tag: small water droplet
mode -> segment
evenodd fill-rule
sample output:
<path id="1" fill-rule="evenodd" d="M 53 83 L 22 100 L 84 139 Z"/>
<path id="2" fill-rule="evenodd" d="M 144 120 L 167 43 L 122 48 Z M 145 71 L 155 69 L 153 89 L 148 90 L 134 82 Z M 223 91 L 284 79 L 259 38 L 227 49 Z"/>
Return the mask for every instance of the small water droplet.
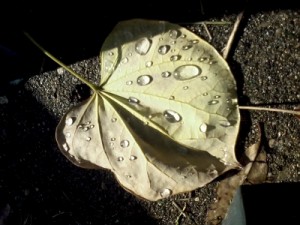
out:
<path id="1" fill-rule="evenodd" d="M 154 64 L 153 63 L 152 61 L 147 61 L 145 65 L 147 66 L 145 67 L 150 67 Z"/>
<path id="2" fill-rule="evenodd" d="M 124 148 L 128 147 L 130 143 L 129 142 L 128 140 L 123 140 L 120 142 L 120 146 L 123 148 Z"/>
<path id="3" fill-rule="evenodd" d="M 201 132 L 205 133 L 207 130 L 207 126 L 208 128 L 207 124 L 203 123 L 202 123 L 199 128 Z"/>
<path id="4" fill-rule="evenodd" d="M 231 103 L 232 102 L 231 99 L 227 98 L 226 101 L 226 103 Z"/>
<path id="5" fill-rule="evenodd" d="M 76 119 L 75 117 L 70 117 L 66 119 L 65 124 L 69 126 L 71 126 L 74 122 Z"/>
<path id="6" fill-rule="evenodd" d="M 133 81 L 126 81 L 126 85 L 132 85 L 133 83 Z"/>
<path id="7" fill-rule="evenodd" d="M 163 38 L 161 37 L 160 36 L 159 41 L 163 41 Z"/>
<path id="8" fill-rule="evenodd" d="M 187 50 L 193 47 L 192 45 L 184 45 L 182 48 L 182 50 Z"/>
<path id="9" fill-rule="evenodd" d="M 132 97 L 129 97 L 128 100 L 129 103 L 132 104 L 139 104 L 140 101 L 136 98 Z"/>
<path id="10" fill-rule="evenodd" d="M 231 124 L 230 122 L 226 120 L 223 120 L 219 122 L 220 125 L 224 127 L 228 127 L 232 125 Z"/>
<path id="11" fill-rule="evenodd" d="M 120 162 L 124 160 L 124 157 L 118 157 L 117 160 L 118 161 Z"/>
<path id="12" fill-rule="evenodd" d="M 132 161 L 136 160 L 138 158 L 136 156 L 132 155 L 131 155 L 129 159 Z"/>
<path id="13" fill-rule="evenodd" d="M 140 39 L 136 42 L 135 46 L 135 50 L 138 54 L 142 55 L 146 55 L 148 52 L 152 44 L 152 42 L 149 38 L 145 38 L 145 37 Z"/>
<path id="14" fill-rule="evenodd" d="M 164 54 L 168 53 L 169 49 L 170 51 L 170 46 L 168 45 L 163 45 L 158 48 L 158 53 L 162 55 L 166 55 Z"/>
<path id="15" fill-rule="evenodd" d="M 91 137 L 86 137 L 86 141 L 91 141 Z"/>
<path id="16" fill-rule="evenodd" d="M 91 121 L 88 121 L 87 123 L 88 125 L 91 124 Z"/>
<path id="17" fill-rule="evenodd" d="M 195 44 L 196 44 L 200 41 L 198 40 L 194 39 L 196 40 L 191 40 L 190 43 Z"/>
<path id="18" fill-rule="evenodd" d="M 183 39 L 187 37 L 185 36 L 187 35 L 183 34 L 179 37 Z"/>
<path id="19" fill-rule="evenodd" d="M 90 127 L 91 129 L 95 127 L 94 125 L 90 125 Z"/>
<path id="20" fill-rule="evenodd" d="M 175 98 L 173 95 L 169 97 L 169 100 L 174 100 Z"/>
<path id="21" fill-rule="evenodd" d="M 117 120 L 117 118 L 113 118 L 112 117 L 111 122 L 116 122 Z"/>
<path id="22" fill-rule="evenodd" d="M 220 102 L 217 100 L 212 100 L 208 102 L 208 105 L 215 105 Z"/>
<path id="23" fill-rule="evenodd" d="M 121 62 L 124 64 L 125 64 L 129 61 L 127 57 L 126 57 L 124 58 L 123 58 Z"/>
<path id="24" fill-rule="evenodd" d="M 190 88 L 188 86 L 184 86 L 183 89 L 184 90 L 186 90 Z"/>
<path id="25" fill-rule="evenodd" d="M 176 61 L 180 60 L 181 56 L 179 55 L 172 55 L 170 58 L 171 61 Z"/>
<path id="26" fill-rule="evenodd" d="M 204 95 L 202 96 L 207 96 L 209 94 L 206 92 L 202 94 Z"/>
<path id="27" fill-rule="evenodd" d="M 125 175 L 127 179 L 128 178 L 131 178 L 133 176 L 129 175 Z"/>
<path id="28" fill-rule="evenodd" d="M 173 53 L 177 50 L 175 48 L 173 49 L 171 49 L 171 53 Z"/>
<path id="29" fill-rule="evenodd" d="M 163 189 L 160 193 L 161 197 L 165 198 L 170 196 L 172 193 L 172 191 L 170 189 L 167 188 Z"/>
<path id="30" fill-rule="evenodd" d="M 163 114 L 166 120 L 171 123 L 175 123 L 181 121 L 182 118 L 181 117 L 178 113 L 172 110 L 165 110 Z"/>
<path id="31" fill-rule="evenodd" d="M 64 135 L 68 138 L 71 137 L 71 133 L 69 132 L 68 132 Z"/>
<path id="32" fill-rule="evenodd" d="M 188 61 L 192 61 L 192 60 L 191 56 L 189 59 L 188 57 Z"/>
<path id="33" fill-rule="evenodd" d="M 171 45 L 175 45 L 176 43 L 176 41 L 171 41 L 170 43 Z"/>
<path id="34" fill-rule="evenodd" d="M 84 131 L 88 131 L 90 129 L 88 127 L 84 127 L 83 130 Z"/>
<path id="35" fill-rule="evenodd" d="M 113 56 L 115 54 L 113 52 L 109 52 L 108 54 L 109 56 Z"/>
<path id="36" fill-rule="evenodd" d="M 214 98 L 216 99 L 218 99 L 222 96 L 219 95 L 215 95 Z"/>
<path id="37" fill-rule="evenodd" d="M 167 78 L 171 76 L 171 72 L 167 71 L 163 71 L 165 72 L 162 72 L 161 76 L 164 78 Z"/>
<path id="38" fill-rule="evenodd" d="M 115 141 L 117 139 L 113 137 L 112 139 L 111 137 L 111 141 Z"/>
<path id="39" fill-rule="evenodd" d="M 169 34 L 170 38 L 175 39 L 177 39 L 181 34 L 181 32 L 177 30 L 170 30 Z"/>
<path id="40" fill-rule="evenodd" d="M 202 76 L 201 79 L 202 81 L 207 80 L 207 76 Z"/>
<path id="41" fill-rule="evenodd" d="M 128 52 L 128 56 L 131 57 L 132 55 L 131 51 L 129 54 Z"/>
<path id="42" fill-rule="evenodd" d="M 183 65 L 176 68 L 173 74 L 174 78 L 178 80 L 186 80 L 191 79 L 195 77 L 200 75 L 202 71 L 201 70 L 198 66 L 191 64 L 190 65 L 186 64 L 188 65 Z"/>
<path id="43" fill-rule="evenodd" d="M 69 149 L 69 147 L 67 143 L 64 143 L 62 146 L 65 151 L 68 151 Z"/>
<path id="44" fill-rule="evenodd" d="M 147 85 L 151 83 L 153 79 L 150 75 L 142 75 L 138 77 L 137 80 L 138 85 L 143 86 Z"/>

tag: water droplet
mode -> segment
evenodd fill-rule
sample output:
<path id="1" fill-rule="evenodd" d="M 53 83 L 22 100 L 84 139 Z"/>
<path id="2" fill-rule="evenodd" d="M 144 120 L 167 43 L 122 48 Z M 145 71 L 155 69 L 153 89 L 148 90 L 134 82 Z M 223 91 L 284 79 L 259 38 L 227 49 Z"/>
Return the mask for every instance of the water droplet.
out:
<path id="1" fill-rule="evenodd" d="M 192 60 L 191 56 L 189 59 L 188 57 L 188 61 L 192 61 Z"/>
<path id="2" fill-rule="evenodd" d="M 163 41 L 163 38 L 161 37 L 160 36 L 159 41 Z"/>
<path id="3" fill-rule="evenodd" d="M 188 86 L 184 86 L 183 89 L 184 90 L 186 90 L 190 88 Z"/>
<path id="4" fill-rule="evenodd" d="M 170 43 L 171 45 L 175 45 L 176 43 L 176 41 L 171 41 Z"/>
<path id="5" fill-rule="evenodd" d="M 208 102 L 208 105 L 215 105 L 220 102 L 217 100 L 212 100 Z"/>
<path id="6" fill-rule="evenodd" d="M 172 191 L 170 189 L 167 188 L 163 189 L 160 193 L 161 197 L 165 198 L 170 196 L 172 193 Z"/>
<path id="7" fill-rule="evenodd" d="M 176 68 L 173 74 L 174 78 L 178 80 L 186 80 L 191 79 L 201 74 L 202 71 L 201 70 L 198 66 L 194 65 L 190 64 L 192 65 L 183 65 L 179 67 Z"/>
<path id="8" fill-rule="evenodd" d="M 177 39 L 181 34 L 181 32 L 177 30 L 170 30 L 169 34 L 170 38 L 175 39 Z"/>
<path id="9" fill-rule="evenodd" d="M 91 141 L 91 137 L 86 137 L 86 141 Z"/>
<path id="10" fill-rule="evenodd" d="M 207 76 L 202 76 L 201 79 L 202 81 L 207 80 Z"/>
<path id="11" fill-rule="evenodd" d="M 192 45 L 184 45 L 182 48 L 182 50 L 187 50 L 193 47 Z"/>
<path id="12" fill-rule="evenodd" d="M 209 94 L 206 92 L 202 94 L 204 95 L 202 96 L 207 96 Z"/>
<path id="13" fill-rule="evenodd" d="M 117 139 L 113 137 L 112 139 L 111 137 L 111 141 L 115 141 Z"/>
<path id="14" fill-rule="evenodd" d="M 220 125 L 224 127 L 228 127 L 232 125 L 231 124 L 230 122 L 226 120 L 223 120 L 219 122 Z"/>
<path id="15" fill-rule="evenodd" d="M 127 179 L 128 178 L 131 178 L 133 176 L 129 175 L 125 175 Z"/>
<path id="16" fill-rule="evenodd" d="M 180 60 L 181 56 L 179 55 L 172 55 L 170 58 L 171 61 L 176 61 Z"/>
<path id="17" fill-rule="evenodd" d="M 124 160 L 124 158 L 122 157 L 118 157 L 117 160 L 118 161 L 120 162 Z"/>
<path id="18" fill-rule="evenodd" d="M 174 100 L 175 98 L 172 94 L 169 98 L 169 100 Z"/>
<path id="19" fill-rule="evenodd" d="M 171 51 L 173 54 L 176 50 L 177 49 L 171 49 Z"/>
<path id="20" fill-rule="evenodd" d="M 112 117 L 111 122 L 116 122 L 117 120 L 117 118 L 113 118 Z"/>
<path id="21" fill-rule="evenodd" d="M 109 56 L 113 56 L 115 54 L 113 52 L 109 52 L 108 54 Z"/>
<path id="22" fill-rule="evenodd" d="M 67 143 L 64 143 L 62 146 L 65 151 L 68 151 L 69 149 L 69 147 Z"/>
<path id="23" fill-rule="evenodd" d="M 142 55 L 146 55 L 149 50 L 151 46 L 152 42 L 149 38 L 145 38 L 145 37 L 140 39 L 136 42 L 135 46 L 135 50 L 138 54 Z"/>
<path id="24" fill-rule="evenodd" d="M 145 65 L 147 66 L 145 67 L 150 67 L 154 64 L 153 63 L 152 61 L 147 61 Z"/>
<path id="25" fill-rule="evenodd" d="M 76 119 L 75 117 L 70 117 L 66 119 L 65 124 L 69 126 L 71 126 L 74 122 Z"/>
<path id="26" fill-rule="evenodd" d="M 131 51 L 129 54 L 128 52 L 128 56 L 131 57 L 132 55 Z"/>
<path id="27" fill-rule="evenodd" d="M 201 132 L 205 133 L 207 130 L 207 126 L 208 128 L 207 124 L 203 123 L 202 123 L 199 128 Z"/>
<path id="28" fill-rule="evenodd" d="M 137 157 L 133 155 L 131 155 L 129 159 L 132 161 L 137 159 Z"/>
<path id="29" fill-rule="evenodd" d="M 69 132 L 68 132 L 64 135 L 68 138 L 71 137 L 71 133 Z"/>
<path id="30" fill-rule="evenodd" d="M 136 98 L 132 97 L 129 97 L 128 100 L 129 103 L 132 104 L 139 104 L 140 101 Z"/>
<path id="31" fill-rule="evenodd" d="M 151 83 L 153 79 L 150 75 L 142 75 L 138 77 L 137 80 L 138 85 L 143 86 L 147 85 Z"/>
<path id="32" fill-rule="evenodd" d="M 126 85 L 132 85 L 133 83 L 133 81 L 128 81 L 127 80 Z"/>
<path id="33" fill-rule="evenodd" d="M 164 54 L 168 53 L 169 49 L 170 51 L 170 46 L 168 45 L 163 45 L 158 48 L 158 53 L 162 55 L 166 55 Z"/>
<path id="34" fill-rule="evenodd" d="M 124 64 L 126 64 L 128 62 L 128 58 L 126 57 L 124 58 L 123 58 L 121 62 Z"/>
<path id="35" fill-rule="evenodd" d="M 163 71 L 165 72 L 162 72 L 161 76 L 164 78 L 170 77 L 171 76 L 171 72 L 167 71 Z"/>
<path id="36" fill-rule="evenodd" d="M 84 127 L 83 130 L 84 131 L 88 131 L 90 129 L 88 127 Z"/>
<path id="37" fill-rule="evenodd" d="M 194 39 L 196 40 L 191 40 L 190 43 L 195 44 L 196 44 L 200 41 L 198 40 Z"/>
<path id="38" fill-rule="evenodd" d="M 218 99 L 222 96 L 219 95 L 215 95 L 214 98 L 216 99 Z"/>
<path id="39" fill-rule="evenodd" d="M 227 98 L 226 101 L 226 103 L 231 103 L 231 99 Z"/>
<path id="40" fill-rule="evenodd" d="M 183 39 L 187 37 L 185 36 L 187 35 L 183 34 L 179 37 Z"/>
<path id="41" fill-rule="evenodd" d="M 120 142 L 120 146 L 123 148 L 124 148 L 128 147 L 130 143 L 129 142 L 128 140 L 123 140 Z"/>
<path id="42" fill-rule="evenodd" d="M 90 127 L 91 129 L 95 127 L 94 125 L 90 125 Z"/>
<path id="43" fill-rule="evenodd" d="M 166 120 L 171 123 L 175 123 L 181 121 L 182 118 L 181 117 L 178 113 L 172 110 L 165 110 L 163 114 Z"/>

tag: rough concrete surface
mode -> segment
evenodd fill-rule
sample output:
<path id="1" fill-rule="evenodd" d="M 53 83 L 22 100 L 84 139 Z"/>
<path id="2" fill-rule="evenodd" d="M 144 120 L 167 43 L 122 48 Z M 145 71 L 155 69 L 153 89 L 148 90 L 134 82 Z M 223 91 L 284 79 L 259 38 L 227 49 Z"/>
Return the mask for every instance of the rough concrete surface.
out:
<path id="1" fill-rule="evenodd" d="M 143 224 L 166 225 L 177 223 L 182 225 L 197 224 L 205 224 L 205 216 L 210 205 L 215 199 L 215 188 L 218 181 L 189 193 L 181 194 L 156 202 L 149 202 L 139 199 L 122 189 L 110 172 L 103 170 L 98 171 L 79 168 L 70 163 L 59 151 L 54 138 L 55 128 L 61 116 L 70 108 L 90 95 L 89 89 L 69 74 L 56 69 L 47 58 L 37 61 L 42 73 L 22 73 L 21 69 L 11 68 L 17 75 L 4 80 L 1 85 L 0 100 L 0 150 L 0 224 L 20 224 L 24 225 L 51 224 L 76 224 L 80 225 L 97 224 Z M 239 105 L 258 105 L 289 109 L 293 109 L 300 106 L 300 12 L 298 8 L 247 11 L 238 32 L 228 61 L 237 81 L 239 101 Z M 300 218 L 295 208 L 290 204 L 299 202 L 300 167 L 300 120 L 291 115 L 271 112 L 241 111 L 242 118 L 240 135 L 237 141 L 237 152 L 239 156 L 250 143 L 256 142 L 257 134 L 253 124 L 259 123 L 262 130 L 262 148 L 266 151 L 269 168 L 266 184 L 254 187 L 249 186 L 245 187 L 245 200 L 250 202 L 246 209 L 249 213 L 248 224 L 269 224 L 280 221 L 284 224 L 295 224 Z M 100 78 L 99 60 L 97 56 L 73 62 L 71 68 L 96 84 Z M 220 51 L 224 47 L 233 25 L 207 25 L 212 37 L 211 44 Z M 229 21 L 234 22 L 237 14 L 224 12 L 205 19 L 212 21 Z M 208 36 L 202 24 L 182 24 L 206 40 Z M 181 208 L 186 206 L 185 215 L 178 219 L 180 212 L 174 203 Z M 59 51 L 55 48 L 54 55 L 60 59 Z M 33 45 L 28 44 L 32 50 L 38 52 Z M 51 52 L 48 46 L 44 46 Z"/>

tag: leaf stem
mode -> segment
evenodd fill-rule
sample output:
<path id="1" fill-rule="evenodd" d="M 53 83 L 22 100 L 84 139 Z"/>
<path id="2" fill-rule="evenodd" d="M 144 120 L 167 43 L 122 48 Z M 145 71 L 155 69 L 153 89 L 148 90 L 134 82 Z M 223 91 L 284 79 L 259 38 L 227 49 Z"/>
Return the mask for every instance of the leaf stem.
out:
<path id="1" fill-rule="evenodd" d="M 300 111 L 288 110 L 284 109 L 268 108 L 263 107 L 251 106 L 238 106 L 239 109 L 246 110 L 253 110 L 266 111 L 279 112 L 291 114 L 295 115 L 300 116 Z"/>
<path id="2" fill-rule="evenodd" d="M 77 78 L 82 82 L 89 86 L 95 93 L 97 89 L 97 86 L 93 84 L 86 79 L 84 78 L 79 74 L 74 71 L 66 65 L 59 60 L 46 50 L 39 44 L 26 32 L 24 32 L 25 36 L 36 46 L 47 56 L 55 62 L 62 67 L 67 71 Z"/>

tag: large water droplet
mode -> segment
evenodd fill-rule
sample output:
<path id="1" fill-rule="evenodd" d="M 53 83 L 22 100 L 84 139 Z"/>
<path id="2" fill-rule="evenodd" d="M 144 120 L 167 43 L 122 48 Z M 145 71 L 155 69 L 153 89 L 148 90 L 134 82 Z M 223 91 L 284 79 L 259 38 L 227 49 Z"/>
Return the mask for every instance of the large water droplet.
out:
<path id="1" fill-rule="evenodd" d="M 165 198 L 170 196 L 172 193 L 172 191 L 170 189 L 166 188 L 160 191 L 160 193 L 161 197 Z"/>
<path id="2" fill-rule="evenodd" d="M 130 142 L 127 140 L 123 140 L 120 142 L 120 146 L 123 148 L 125 148 L 129 146 Z"/>
<path id="3" fill-rule="evenodd" d="M 132 161 L 137 159 L 137 157 L 133 155 L 131 155 L 129 159 Z"/>
<path id="4" fill-rule="evenodd" d="M 71 126 L 74 122 L 76 119 L 75 117 L 70 117 L 66 119 L 65 124 L 69 126 Z"/>
<path id="5" fill-rule="evenodd" d="M 201 132 L 205 133 L 206 132 L 208 127 L 207 124 L 203 123 L 202 123 L 199 128 Z"/>
<path id="6" fill-rule="evenodd" d="M 136 98 L 132 97 L 129 97 L 128 100 L 129 103 L 132 104 L 139 104 L 140 101 Z"/>
<path id="7" fill-rule="evenodd" d="M 166 120 L 171 123 L 175 123 L 181 121 L 182 118 L 181 117 L 178 113 L 172 110 L 165 110 L 163 114 Z"/>
<path id="8" fill-rule="evenodd" d="M 166 55 L 164 54 L 168 53 L 169 49 L 170 51 L 170 46 L 168 45 L 163 45 L 158 48 L 158 53 L 162 55 Z"/>
<path id="9" fill-rule="evenodd" d="M 208 102 L 208 105 L 215 105 L 220 102 L 217 100 L 212 100 Z"/>
<path id="10" fill-rule="evenodd" d="M 64 143 L 62 146 L 65 151 L 68 151 L 69 149 L 69 147 L 67 143 Z"/>
<path id="11" fill-rule="evenodd" d="M 138 77 L 137 80 L 138 85 L 142 86 L 147 85 L 151 83 L 153 79 L 150 75 L 142 75 Z"/>
<path id="12" fill-rule="evenodd" d="M 177 39 L 181 34 L 181 32 L 177 30 L 170 30 L 169 34 L 170 38 L 175 39 Z"/>
<path id="13" fill-rule="evenodd" d="M 200 75 L 202 71 L 201 70 L 198 66 L 194 65 L 190 64 L 192 65 L 183 65 L 179 67 L 176 68 L 173 74 L 174 78 L 178 80 L 186 80 L 191 79 L 195 77 Z"/>
<path id="14" fill-rule="evenodd" d="M 164 78 L 170 77 L 171 76 L 171 72 L 167 71 L 163 71 L 165 72 L 162 72 L 161 76 Z"/>
<path id="15" fill-rule="evenodd" d="M 172 55 L 170 58 L 171 61 L 176 61 L 180 60 L 181 56 L 179 55 Z"/>
<path id="16" fill-rule="evenodd" d="M 146 55 L 149 50 L 151 46 L 152 42 L 149 38 L 142 38 L 138 40 L 135 45 L 135 50 L 138 54 L 142 55 Z"/>

